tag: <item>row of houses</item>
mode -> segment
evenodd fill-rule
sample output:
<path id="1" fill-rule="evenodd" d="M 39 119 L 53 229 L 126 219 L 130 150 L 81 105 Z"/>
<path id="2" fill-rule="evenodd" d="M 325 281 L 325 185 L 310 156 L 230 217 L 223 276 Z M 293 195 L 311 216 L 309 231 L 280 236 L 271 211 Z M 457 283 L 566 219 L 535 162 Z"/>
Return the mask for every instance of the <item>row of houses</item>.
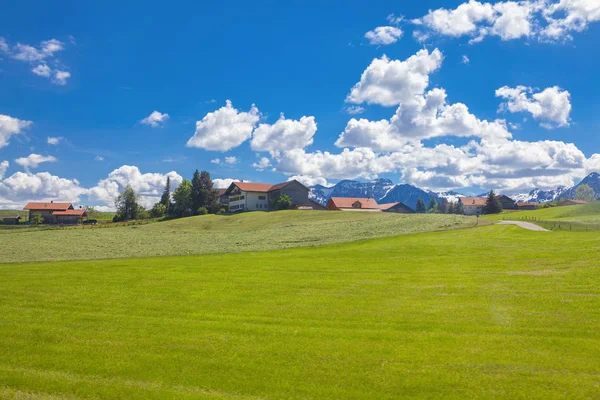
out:
<path id="1" fill-rule="evenodd" d="M 29 202 L 24 208 L 24 210 L 29 211 L 29 221 L 31 221 L 35 214 L 39 213 L 42 219 L 42 222 L 47 224 L 74 225 L 82 222 L 85 217 L 87 217 L 87 211 L 83 208 L 76 209 L 72 203 L 66 203 L 50 201 L 51 202 Z M 18 215 L 16 216 L 7 216 L 3 217 L 3 224 L 16 224 L 22 221 L 22 217 Z"/>
<path id="2" fill-rule="evenodd" d="M 482 215 L 487 201 L 487 197 L 460 197 L 458 201 L 462 204 L 465 215 Z M 534 210 L 538 208 L 538 203 L 532 202 L 518 202 L 505 195 L 498 195 L 496 197 L 502 205 L 503 210 Z M 575 200 L 562 200 L 559 204 L 564 206 L 585 204 L 585 201 Z"/>
<path id="3" fill-rule="evenodd" d="M 221 203 L 228 206 L 228 210 L 232 213 L 248 211 L 269 211 L 273 209 L 273 202 L 282 195 L 286 195 L 290 197 L 293 209 L 308 210 L 327 210 L 348 211 L 383 212 L 410 213 L 414 212 L 411 208 L 401 203 L 378 204 L 374 198 L 341 198 L 335 197 L 331 198 L 325 207 L 309 198 L 310 189 L 295 179 L 287 182 L 272 185 L 268 184 L 244 182 L 233 182 L 228 188 L 221 191 L 219 199 Z"/>

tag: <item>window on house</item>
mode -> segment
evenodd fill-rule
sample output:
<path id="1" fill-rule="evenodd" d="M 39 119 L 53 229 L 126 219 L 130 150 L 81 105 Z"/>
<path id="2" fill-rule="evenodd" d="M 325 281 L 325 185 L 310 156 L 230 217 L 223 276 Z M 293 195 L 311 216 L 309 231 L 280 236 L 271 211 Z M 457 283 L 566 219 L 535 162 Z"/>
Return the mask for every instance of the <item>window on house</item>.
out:
<path id="1" fill-rule="evenodd" d="M 258 196 L 258 199 L 261 200 L 265 200 L 266 198 L 266 196 Z"/>

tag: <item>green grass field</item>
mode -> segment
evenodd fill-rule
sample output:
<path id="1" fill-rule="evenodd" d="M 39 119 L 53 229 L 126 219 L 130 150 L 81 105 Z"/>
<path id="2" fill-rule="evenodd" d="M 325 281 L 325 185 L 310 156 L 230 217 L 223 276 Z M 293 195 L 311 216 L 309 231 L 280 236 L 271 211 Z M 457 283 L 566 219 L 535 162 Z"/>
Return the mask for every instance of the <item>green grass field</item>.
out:
<path id="1" fill-rule="evenodd" d="M 303 246 L 311 246 L 354 241 L 372 238 L 473 226 L 476 222 L 475 218 L 449 215 L 410 215 L 386 213 L 357 213 L 318 211 L 282 211 L 269 213 L 258 212 L 227 216 L 210 215 L 186 218 L 150 224 L 127 226 L 100 225 L 58 229 L 20 229 L 0 230 L 0 240 L 2 248 L 0 263 L 98 259 L 237 252 L 246 251 L 262 251 Z"/>
<path id="2" fill-rule="evenodd" d="M 562 230 L 591 231 L 600 231 L 600 202 L 596 202 L 585 205 L 571 206 L 566 206 L 547 208 L 530 211 L 505 212 L 500 214 L 484 216 L 484 218 L 490 220 L 500 220 L 504 219 L 519 220 L 526 220 L 553 230 L 560 228 Z"/>
<path id="3" fill-rule="evenodd" d="M 401 236 L 319 247 L 263 252 L 195 256 L 0 265 L 0 398 L 37 399 L 124 398 L 128 399 L 185 398 L 224 399 L 268 399 L 527 398 L 597 398 L 600 391 L 600 233 L 532 232 L 513 226 L 496 226 Z M 194 227 L 179 227 L 190 235 Z M 147 227 L 159 230 L 158 223 Z"/>

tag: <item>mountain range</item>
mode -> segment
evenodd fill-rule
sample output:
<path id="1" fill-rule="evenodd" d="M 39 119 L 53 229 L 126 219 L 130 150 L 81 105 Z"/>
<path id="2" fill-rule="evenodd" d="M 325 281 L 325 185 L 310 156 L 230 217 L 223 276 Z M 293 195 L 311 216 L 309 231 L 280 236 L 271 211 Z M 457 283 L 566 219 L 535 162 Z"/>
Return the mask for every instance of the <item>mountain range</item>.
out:
<path id="1" fill-rule="evenodd" d="M 444 199 L 453 202 L 463 195 L 455 191 L 443 192 L 435 192 L 424 190 L 409 184 L 394 184 L 390 179 L 379 179 L 369 182 L 362 182 L 351 180 L 343 180 L 330 187 L 319 185 L 311 186 L 309 196 L 313 200 L 325 206 L 331 197 L 342 197 L 373 198 L 380 204 L 396 202 L 401 202 L 414 209 L 418 198 L 422 198 L 427 204 L 433 196 L 438 202 Z M 508 196 L 516 201 L 537 202 L 541 203 L 561 199 L 573 199 L 577 188 L 584 184 L 590 186 L 595 193 L 597 199 L 600 199 L 600 175 L 594 172 L 590 174 L 575 186 L 571 187 L 560 186 L 552 190 L 532 189 L 530 192 Z"/>

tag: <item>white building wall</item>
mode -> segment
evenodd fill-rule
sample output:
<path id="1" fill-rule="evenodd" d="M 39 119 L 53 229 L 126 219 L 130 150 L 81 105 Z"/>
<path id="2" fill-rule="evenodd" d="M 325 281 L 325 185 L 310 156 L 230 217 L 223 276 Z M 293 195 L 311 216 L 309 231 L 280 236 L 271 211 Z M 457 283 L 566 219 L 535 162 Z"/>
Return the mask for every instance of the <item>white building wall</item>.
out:
<path id="1" fill-rule="evenodd" d="M 268 194 L 260 192 L 245 192 L 246 208 L 247 211 L 268 211 L 269 207 L 268 198 Z"/>
<path id="2" fill-rule="evenodd" d="M 463 204 L 464 214 L 465 215 L 481 215 L 483 211 L 483 207 L 482 206 L 464 205 Z"/>

